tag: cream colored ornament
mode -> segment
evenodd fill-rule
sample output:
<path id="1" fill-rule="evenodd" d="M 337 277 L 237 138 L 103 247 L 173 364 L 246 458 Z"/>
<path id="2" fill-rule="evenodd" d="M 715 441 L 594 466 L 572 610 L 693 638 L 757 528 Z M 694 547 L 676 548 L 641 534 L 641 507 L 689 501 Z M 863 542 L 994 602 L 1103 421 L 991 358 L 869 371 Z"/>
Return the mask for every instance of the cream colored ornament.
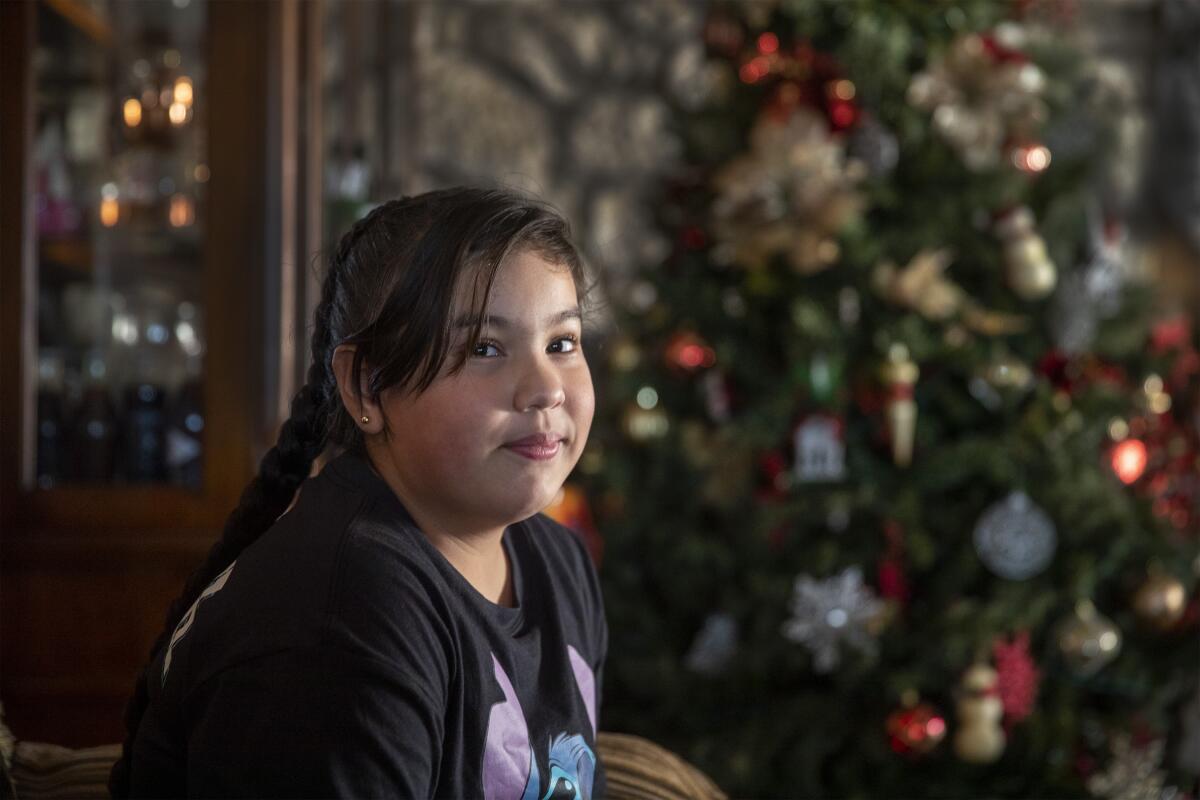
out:
<path id="1" fill-rule="evenodd" d="M 915 433 L 917 408 L 913 395 L 913 389 L 919 376 L 919 367 L 910 359 L 907 347 L 899 342 L 889 348 L 888 358 L 881 370 L 881 378 L 887 390 L 886 413 L 894 463 L 898 466 L 905 467 L 911 463 Z"/>
<path id="2" fill-rule="evenodd" d="M 961 759 L 970 763 L 982 764 L 994 762 L 1003 754 L 1006 744 L 1006 736 L 1001 725 L 1004 710 L 1002 702 L 997 692 L 998 675 L 993 668 L 985 664 L 975 664 L 964 673 L 961 684 L 962 694 L 957 704 L 958 725 L 953 744 L 956 755 Z"/>
<path id="3" fill-rule="evenodd" d="M 957 319 L 969 330 L 985 336 L 1005 335 L 1022 332 L 1028 328 L 1029 320 L 1023 317 L 989 310 L 980 306 L 959 286 L 945 276 L 944 272 L 953 259 L 952 250 L 941 248 L 920 250 L 904 268 L 898 268 L 893 261 L 883 261 L 877 265 L 872 275 L 872 284 L 877 294 L 897 305 L 915 310 L 927 319 L 934 321 L 949 321 Z"/>
<path id="4" fill-rule="evenodd" d="M 1034 217 L 1027 207 L 1020 207 L 1003 216 L 995 225 L 995 232 L 1003 240 L 1007 284 L 1018 296 L 1027 301 L 1039 300 L 1048 296 L 1054 289 L 1057 283 L 1057 270 L 1047 253 L 1044 241 L 1034 228 Z"/>

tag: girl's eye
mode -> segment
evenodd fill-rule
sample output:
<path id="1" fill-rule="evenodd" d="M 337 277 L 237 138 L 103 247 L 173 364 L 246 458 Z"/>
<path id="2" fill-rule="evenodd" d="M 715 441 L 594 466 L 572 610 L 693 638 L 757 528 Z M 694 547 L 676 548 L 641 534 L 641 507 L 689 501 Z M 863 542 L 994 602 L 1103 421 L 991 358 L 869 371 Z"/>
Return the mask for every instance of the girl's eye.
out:
<path id="1" fill-rule="evenodd" d="M 554 344 L 567 343 L 564 349 L 557 350 L 558 353 L 568 353 L 576 351 L 578 348 L 578 338 L 574 334 L 571 334 L 560 337 L 555 340 Z"/>
<path id="2" fill-rule="evenodd" d="M 486 341 L 481 341 L 475 345 L 473 353 L 475 356 L 488 357 L 486 352 L 481 353 L 480 351 L 487 348 L 498 349 L 494 343 Z"/>

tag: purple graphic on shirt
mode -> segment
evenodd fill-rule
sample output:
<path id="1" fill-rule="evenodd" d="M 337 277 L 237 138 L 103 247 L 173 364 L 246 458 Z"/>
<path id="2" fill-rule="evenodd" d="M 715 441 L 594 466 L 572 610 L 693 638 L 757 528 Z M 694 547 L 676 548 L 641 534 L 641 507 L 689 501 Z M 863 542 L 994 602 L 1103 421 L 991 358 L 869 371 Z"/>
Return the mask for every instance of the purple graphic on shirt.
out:
<path id="1" fill-rule="evenodd" d="M 596 728 L 597 722 L 595 704 L 595 678 L 593 672 L 588 664 L 573 646 L 568 645 L 568 655 L 571 662 L 577 685 L 584 701 L 592 725 L 593 737 L 597 734 Z"/>
<path id="2" fill-rule="evenodd" d="M 490 711 L 483 764 L 483 786 L 485 800 L 539 800 L 541 782 L 537 761 L 531 745 L 525 716 L 512 683 L 496 657 L 492 654 L 494 673 L 505 699 L 493 705 Z M 547 762 L 550 767 L 546 789 L 540 800 L 590 800 L 592 796 L 596 757 L 582 735 L 563 732 L 552 738 L 547 744 Z M 595 736 L 596 719 L 595 714 L 594 674 L 586 662 L 573 647 L 568 646 L 568 652 L 577 686 L 585 703 Z"/>

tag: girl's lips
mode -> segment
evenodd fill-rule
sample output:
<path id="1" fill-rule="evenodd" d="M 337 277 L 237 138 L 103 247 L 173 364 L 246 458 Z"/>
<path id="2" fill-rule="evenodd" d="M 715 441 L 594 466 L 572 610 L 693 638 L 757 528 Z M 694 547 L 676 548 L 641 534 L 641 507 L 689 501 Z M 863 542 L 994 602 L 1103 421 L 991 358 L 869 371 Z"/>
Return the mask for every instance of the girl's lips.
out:
<path id="1" fill-rule="evenodd" d="M 531 460 L 549 460 L 557 455 L 561 446 L 561 441 L 557 441 L 550 445 L 506 445 L 505 447 Z"/>

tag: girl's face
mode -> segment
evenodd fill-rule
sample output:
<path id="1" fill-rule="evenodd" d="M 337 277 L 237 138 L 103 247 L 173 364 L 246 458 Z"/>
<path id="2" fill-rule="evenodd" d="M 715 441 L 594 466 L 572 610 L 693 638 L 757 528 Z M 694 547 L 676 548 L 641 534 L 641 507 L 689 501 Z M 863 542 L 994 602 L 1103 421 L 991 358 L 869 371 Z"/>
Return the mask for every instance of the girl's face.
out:
<path id="1" fill-rule="evenodd" d="M 495 276 L 480 341 L 458 374 L 448 375 L 449 364 L 428 390 L 416 396 L 387 389 L 379 398 L 388 435 L 373 438 L 373 456 L 384 459 L 402 499 L 419 522 L 434 519 L 451 531 L 472 532 L 492 531 L 535 514 L 549 505 L 581 456 L 593 418 L 594 396 L 590 373 L 581 346 L 582 329 L 575 286 L 570 272 L 526 250 L 512 254 Z M 469 333 L 469 305 L 460 296 L 453 319 L 462 323 L 452 347 L 463 348 Z M 538 451 L 513 449 L 512 442 L 543 433 L 558 444 Z"/>

